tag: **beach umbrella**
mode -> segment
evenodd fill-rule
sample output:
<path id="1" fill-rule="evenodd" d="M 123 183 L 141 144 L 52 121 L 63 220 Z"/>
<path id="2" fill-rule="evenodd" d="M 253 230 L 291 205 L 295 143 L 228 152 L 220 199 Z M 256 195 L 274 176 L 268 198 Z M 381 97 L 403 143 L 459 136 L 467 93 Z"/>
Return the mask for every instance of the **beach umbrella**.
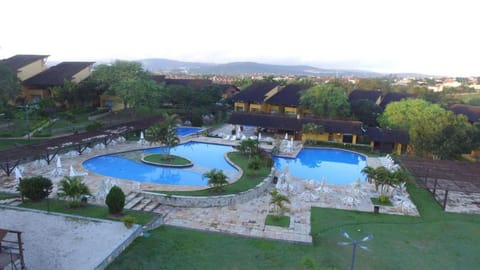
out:
<path id="1" fill-rule="evenodd" d="M 285 140 L 288 140 L 288 133 L 285 133 Z"/>
<path id="2" fill-rule="evenodd" d="M 20 170 L 19 171 L 18 167 L 15 167 L 14 171 L 15 175 L 15 179 L 18 180 L 21 178 L 22 178 L 22 176 Z"/>
<path id="3" fill-rule="evenodd" d="M 72 177 L 76 176 L 76 173 L 72 165 L 71 164 L 70 169 L 69 176 Z"/>
<path id="4" fill-rule="evenodd" d="M 62 168 L 62 166 L 60 156 L 57 156 L 56 165 L 57 168 Z"/>
<path id="5" fill-rule="evenodd" d="M 144 135 L 143 131 L 141 131 L 140 136 L 140 140 L 144 140 L 145 138 L 144 139 Z"/>

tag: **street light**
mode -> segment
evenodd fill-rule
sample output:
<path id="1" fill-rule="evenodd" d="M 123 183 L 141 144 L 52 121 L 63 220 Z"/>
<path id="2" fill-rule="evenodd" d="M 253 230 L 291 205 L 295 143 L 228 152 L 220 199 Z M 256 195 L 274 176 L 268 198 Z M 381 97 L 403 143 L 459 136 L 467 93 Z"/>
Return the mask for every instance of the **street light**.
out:
<path id="1" fill-rule="evenodd" d="M 347 242 L 338 242 L 337 244 L 341 246 L 343 246 L 352 245 L 353 247 L 352 255 L 351 264 L 350 270 L 354 270 L 354 265 L 356 252 L 356 248 L 357 246 L 364 250 L 371 252 L 369 251 L 371 251 L 368 247 L 361 245 L 361 243 L 369 241 L 373 239 L 373 235 L 371 234 L 359 240 L 352 239 L 347 232 L 342 229 L 340 231 L 343 236 L 349 240 L 351 241 Z"/>
<path id="2" fill-rule="evenodd" d="M 30 140 L 30 131 L 29 118 L 28 114 L 29 106 L 27 103 L 25 106 L 26 117 L 27 125 L 27 136 L 29 142 Z"/>

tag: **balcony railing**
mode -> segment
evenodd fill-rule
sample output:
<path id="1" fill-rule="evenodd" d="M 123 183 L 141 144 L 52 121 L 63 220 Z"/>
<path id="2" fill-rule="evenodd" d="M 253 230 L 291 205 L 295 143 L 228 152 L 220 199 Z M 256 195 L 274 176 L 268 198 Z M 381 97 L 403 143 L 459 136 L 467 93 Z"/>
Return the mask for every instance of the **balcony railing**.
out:
<path id="1" fill-rule="evenodd" d="M 24 251 L 23 247 L 23 243 L 21 237 L 22 232 L 18 231 L 0 229 L 0 269 L 4 269 L 7 265 L 13 269 L 19 269 L 23 270 L 26 269 L 24 260 L 23 251 Z M 17 261 L 19 261 L 19 268 L 18 268 Z"/>

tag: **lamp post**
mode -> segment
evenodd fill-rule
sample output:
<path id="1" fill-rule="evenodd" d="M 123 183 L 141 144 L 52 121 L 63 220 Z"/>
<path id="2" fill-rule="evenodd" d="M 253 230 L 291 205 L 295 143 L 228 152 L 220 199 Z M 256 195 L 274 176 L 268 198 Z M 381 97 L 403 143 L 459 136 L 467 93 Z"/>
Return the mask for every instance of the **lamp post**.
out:
<path id="1" fill-rule="evenodd" d="M 373 239 L 373 235 L 371 234 L 359 240 L 352 239 L 347 232 L 342 229 L 340 231 L 343 236 L 349 240 L 351 241 L 347 242 L 339 242 L 336 244 L 343 246 L 351 245 L 353 246 L 351 263 L 350 270 L 353 270 L 355 261 L 356 249 L 357 246 L 364 250 L 369 251 L 371 251 L 368 247 L 361 245 L 361 243 L 369 241 Z"/>
<path id="2" fill-rule="evenodd" d="M 30 140 L 30 132 L 29 117 L 28 113 L 29 109 L 29 105 L 27 103 L 25 106 L 26 117 L 27 127 L 27 138 L 29 142 Z"/>

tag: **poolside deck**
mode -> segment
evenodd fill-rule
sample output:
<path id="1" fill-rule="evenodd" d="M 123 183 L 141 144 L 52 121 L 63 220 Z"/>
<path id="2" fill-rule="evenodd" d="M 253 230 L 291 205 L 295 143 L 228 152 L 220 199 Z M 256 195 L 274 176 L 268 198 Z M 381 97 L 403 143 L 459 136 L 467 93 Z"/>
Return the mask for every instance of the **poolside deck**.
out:
<path id="1" fill-rule="evenodd" d="M 330 191 L 309 197 L 305 192 L 313 190 L 303 184 L 307 181 L 292 178 L 292 183 L 298 187 L 297 192 L 292 192 L 288 195 L 291 201 L 291 224 L 289 228 L 279 228 L 271 226 L 265 226 L 265 219 L 271 208 L 269 204 L 270 195 L 266 194 L 262 197 L 247 203 L 227 207 L 209 208 L 179 208 L 161 205 L 157 207 L 150 207 L 146 205 L 142 208 L 161 214 L 165 217 L 165 224 L 169 225 L 255 237 L 259 237 L 311 244 L 310 227 L 310 208 L 313 206 L 348 209 L 371 212 L 374 208 L 368 196 L 374 196 L 375 192 L 373 185 L 366 184 L 362 187 L 365 191 L 363 198 L 346 201 L 345 198 L 351 197 L 352 185 L 343 186 L 329 185 L 324 186 Z M 107 180 L 121 187 L 126 194 L 143 190 L 190 190 L 199 189 L 199 187 L 166 185 L 146 183 L 108 177 L 89 172 L 84 181 L 90 188 L 93 194 L 97 195 L 99 199 L 96 203 L 103 204 L 103 199 L 100 195 L 103 183 Z M 86 172 L 82 165 L 83 161 L 98 155 L 153 147 L 157 145 L 143 144 L 136 142 L 125 142 L 109 146 L 103 149 L 99 148 L 85 153 L 80 156 L 74 156 L 62 155 L 63 170 L 64 175 L 68 175 L 68 169 L 71 165 L 78 172 Z M 25 178 L 36 175 L 44 175 L 51 178 L 54 183 L 55 189 L 62 176 L 52 176 L 51 172 L 56 168 L 56 164 L 41 166 L 36 165 L 32 162 L 24 165 L 23 173 Z M 239 141 L 224 140 L 220 138 L 196 136 L 183 137 L 181 142 L 195 141 L 231 145 L 237 145 Z M 382 209 L 383 213 L 406 214 L 418 215 L 418 212 L 405 213 L 400 206 Z M 3 190 L 15 191 L 15 180 L 2 175 L 1 179 L 9 184 Z M 131 207 L 135 209 L 136 205 L 146 204 L 146 200 L 136 198 L 136 202 L 131 202 Z M 301 150 L 300 144 L 295 144 L 295 152 L 288 153 L 293 156 Z M 368 159 L 369 164 L 376 165 L 375 159 Z M 273 147 L 268 144 L 262 144 L 262 147 Z M 51 194 L 55 195 L 58 191 L 54 190 Z"/>

